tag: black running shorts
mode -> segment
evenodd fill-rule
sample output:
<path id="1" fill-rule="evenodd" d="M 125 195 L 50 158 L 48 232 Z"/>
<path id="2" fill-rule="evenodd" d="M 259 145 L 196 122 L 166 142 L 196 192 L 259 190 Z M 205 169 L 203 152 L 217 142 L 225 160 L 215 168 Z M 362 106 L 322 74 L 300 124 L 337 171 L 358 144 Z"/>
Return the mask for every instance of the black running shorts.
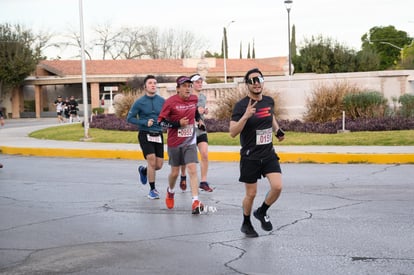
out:
<path id="1" fill-rule="evenodd" d="M 240 165 L 240 174 L 239 181 L 246 183 L 256 183 L 258 179 L 260 179 L 270 173 L 281 173 L 281 169 L 278 156 L 276 153 L 270 155 L 269 158 L 258 160 L 251 160 L 241 156 Z"/>
<path id="2" fill-rule="evenodd" d="M 144 157 L 146 160 L 146 156 L 150 154 L 154 154 L 159 158 L 164 158 L 164 145 L 162 132 L 158 134 L 161 136 L 161 143 L 153 142 L 148 141 L 148 135 L 156 135 L 156 134 L 143 131 L 139 131 L 138 136 L 138 140 L 141 148 L 143 152 Z"/>

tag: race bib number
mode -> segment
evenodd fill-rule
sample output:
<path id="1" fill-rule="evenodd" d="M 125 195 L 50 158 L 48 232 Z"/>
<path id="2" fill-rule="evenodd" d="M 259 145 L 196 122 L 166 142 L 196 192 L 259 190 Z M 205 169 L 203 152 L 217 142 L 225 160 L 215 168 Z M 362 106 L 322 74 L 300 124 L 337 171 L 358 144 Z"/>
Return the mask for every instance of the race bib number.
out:
<path id="1" fill-rule="evenodd" d="M 194 125 L 192 124 L 190 125 L 189 125 L 183 128 L 178 129 L 178 137 L 189 137 L 193 136 L 194 130 Z"/>
<path id="2" fill-rule="evenodd" d="M 256 145 L 262 145 L 272 143 L 272 128 L 268 128 L 270 129 L 258 130 L 256 130 Z"/>
<path id="3" fill-rule="evenodd" d="M 148 142 L 161 143 L 162 143 L 161 135 L 153 136 L 152 136 L 148 134 L 147 133 L 147 138 Z"/>

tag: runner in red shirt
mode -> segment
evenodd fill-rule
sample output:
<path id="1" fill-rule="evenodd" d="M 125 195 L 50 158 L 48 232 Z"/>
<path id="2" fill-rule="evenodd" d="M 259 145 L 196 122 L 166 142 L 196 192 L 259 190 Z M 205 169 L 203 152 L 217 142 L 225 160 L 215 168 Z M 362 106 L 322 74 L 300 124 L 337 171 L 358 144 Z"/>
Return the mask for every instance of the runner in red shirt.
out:
<path id="1" fill-rule="evenodd" d="M 197 166 L 198 160 L 196 140 L 196 134 L 195 127 L 199 124 L 203 123 L 197 110 L 198 97 L 192 94 L 192 83 L 190 78 L 186 76 L 181 76 L 176 79 L 177 87 L 177 94 L 170 97 L 165 102 L 158 118 L 158 122 L 164 127 L 168 128 L 167 139 L 169 162 L 171 169 L 169 176 L 169 186 L 167 190 L 166 202 L 167 208 L 172 209 L 174 205 L 175 184 L 180 171 L 180 166 L 185 165 L 189 174 L 192 197 L 192 214 L 199 214 L 204 210 L 204 205 L 199 201 L 198 192 L 198 183 Z"/>

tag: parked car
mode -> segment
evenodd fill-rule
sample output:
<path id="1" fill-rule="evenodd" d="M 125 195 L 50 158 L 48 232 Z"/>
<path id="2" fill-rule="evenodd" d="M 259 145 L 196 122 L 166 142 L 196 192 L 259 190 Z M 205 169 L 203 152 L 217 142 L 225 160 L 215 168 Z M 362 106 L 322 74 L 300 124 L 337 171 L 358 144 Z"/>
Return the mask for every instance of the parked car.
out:
<path id="1" fill-rule="evenodd" d="M 101 107 L 104 108 L 109 108 L 111 104 L 111 100 L 110 93 L 103 93 L 101 97 Z M 116 93 L 112 93 L 112 106 L 114 102 L 114 98 L 116 94 Z"/>

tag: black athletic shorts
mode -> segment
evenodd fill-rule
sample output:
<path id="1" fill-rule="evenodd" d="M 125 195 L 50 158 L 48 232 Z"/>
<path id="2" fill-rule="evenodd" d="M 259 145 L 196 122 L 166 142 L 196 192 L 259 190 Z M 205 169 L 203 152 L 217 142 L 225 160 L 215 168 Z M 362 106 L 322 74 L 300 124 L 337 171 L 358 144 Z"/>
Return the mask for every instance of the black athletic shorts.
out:
<path id="1" fill-rule="evenodd" d="M 163 134 L 160 132 L 153 132 L 139 131 L 138 136 L 138 140 L 143 153 L 145 159 L 148 154 L 154 154 L 159 158 L 164 158 L 164 149 Z M 155 141 L 158 137 L 160 138 L 160 142 L 156 142 L 150 141 L 148 140 L 148 136 L 152 139 L 152 137 Z"/>
<path id="2" fill-rule="evenodd" d="M 278 156 L 276 153 L 272 153 L 268 158 L 259 160 L 251 160 L 241 156 L 240 165 L 240 174 L 239 181 L 246 183 L 256 183 L 258 179 L 264 177 L 269 173 L 281 173 L 281 169 Z"/>
<path id="3" fill-rule="evenodd" d="M 197 144 L 201 142 L 205 142 L 208 143 L 208 138 L 206 133 L 203 133 L 205 134 L 201 134 L 200 136 L 197 136 L 196 140 Z"/>

